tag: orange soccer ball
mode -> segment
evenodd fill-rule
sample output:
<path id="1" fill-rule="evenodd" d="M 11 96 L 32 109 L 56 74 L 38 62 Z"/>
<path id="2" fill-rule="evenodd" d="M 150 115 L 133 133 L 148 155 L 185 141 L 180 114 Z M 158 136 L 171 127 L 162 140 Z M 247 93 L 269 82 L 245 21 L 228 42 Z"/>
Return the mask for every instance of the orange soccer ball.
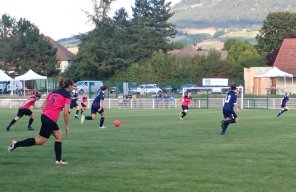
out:
<path id="1" fill-rule="evenodd" d="M 119 127 L 121 124 L 122 123 L 118 120 L 116 120 L 113 122 L 116 127 Z"/>

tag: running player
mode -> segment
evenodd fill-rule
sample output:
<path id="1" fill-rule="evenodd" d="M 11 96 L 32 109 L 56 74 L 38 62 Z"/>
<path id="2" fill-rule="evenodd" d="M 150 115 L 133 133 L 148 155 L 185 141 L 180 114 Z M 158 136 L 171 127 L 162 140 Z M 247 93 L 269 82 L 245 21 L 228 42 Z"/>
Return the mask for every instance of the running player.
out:
<path id="1" fill-rule="evenodd" d="M 88 103 L 87 98 L 87 92 L 84 92 L 84 94 L 81 101 L 81 107 L 80 112 L 81 110 L 80 114 L 82 114 L 86 109 L 87 111 L 87 101 Z"/>
<path id="2" fill-rule="evenodd" d="M 69 136 L 70 131 L 69 122 L 69 115 L 68 110 L 69 112 L 70 97 L 71 97 L 70 93 L 73 89 L 75 83 L 71 80 L 60 81 L 60 89 L 52 92 L 48 95 L 43 105 L 43 111 L 41 117 L 41 124 L 42 122 L 41 128 L 39 134 L 36 138 L 30 138 L 20 141 L 12 140 L 8 148 L 8 153 L 14 150 L 19 147 L 27 147 L 37 145 L 41 145 L 45 143 L 49 138 L 52 134 L 55 138 L 55 142 L 54 147 L 56 158 L 55 164 L 58 165 L 65 164 L 69 164 L 61 159 L 62 155 L 62 133 L 59 129 L 57 122 L 59 118 L 61 110 L 64 110 L 63 114 L 64 118 L 66 132 Z"/>
<path id="3" fill-rule="evenodd" d="M 96 113 L 99 113 L 101 117 L 100 119 L 99 128 L 107 128 L 103 126 L 104 124 L 105 117 L 104 116 L 104 112 L 103 103 L 105 96 L 105 92 L 107 89 L 107 87 L 106 86 L 102 86 L 99 93 L 94 100 L 91 107 L 91 116 L 82 116 L 81 119 L 81 123 L 84 123 L 84 120 L 95 120 L 96 118 Z"/>
<path id="4" fill-rule="evenodd" d="M 286 105 L 289 100 L 289 97 L 287 97 L 291 94 L 289 93 L 285 93 L 284 97 L 281 99 L 281 110 L 278 114 L 277 117 L 280 117 L 284 112 L 288 111 L 288 107 Z"/>
<path id="5" fill-rule="evenodd" d="M 238 119 L 237 115 L 234 110 L 234 106 L 236 106 L 236 109 L 238 113 L 240 109 L 236 102 L 237 102 L 237 98 L 238 90 L 233 82 L 232 84 L 231 82 L 230 90 L 227 94 L 227 96 L 226 96 L 223 108 L 223 113 L 225 120 L 222 120 L 221 123 L 221 129 L 222 127 L 221 135 L 225 135 L 227 129 L 229 124 L 234 123 L 238 123 Z"/>
<path id="6" fill-rule="evenodd" d="M 192 96 L 191 95 L 193 94 L 189 93 L 187 94 L 183 97 L 179 98 L 178 101 L 184 100 L 182 102 L 182 110 L 179 114 L 181 120 L 183 120 L 183 119 L 188 113 L 189 107 L 188 107 L 192 100 Z"/>
<path id="7" fill-rule="evenodd" d="M 80 108 L 77 103 L 78 98 L 78 94 L 75 89 L 75 87 L 71 93 L 71 102 L 70 104 L 69 115 L 74 107 L 75 109 L 76 107 L 75 118 L 78 119 L 78 115 L 80 110 Z"/>
<path id="8" fill-rule="evenodd" d="M 29 98 L 20 105 L 16 116 L 10 123 L 6 128 L 6 131 L 9 131 L 11 126 L 17 121 L 23 117 L 25 115 L 30 117 L 28 125 L 28 130 L 34 130 L 31 125 L 32 125 L 33 121 L 34 121 L 35 115 L 30 109 L 31 105 L 35 109 L 41 108 L 42 106 L 37 107 L 35 104 L 35 102 L 39 100 L 41 98 L 41 94 L 37 92 L 35 92 L 37 93 L 33 96 Z"/>

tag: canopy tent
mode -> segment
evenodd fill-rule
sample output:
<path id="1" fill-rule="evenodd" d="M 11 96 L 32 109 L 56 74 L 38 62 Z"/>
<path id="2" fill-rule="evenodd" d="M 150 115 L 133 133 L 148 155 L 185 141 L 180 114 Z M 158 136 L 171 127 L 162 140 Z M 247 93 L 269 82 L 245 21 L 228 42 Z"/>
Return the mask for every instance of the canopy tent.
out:
<path id="1" fill-rule="evenodd" d="M 258 77 L 282 77 L 286 78 L 284 77 L 288 77 L 292 78 L 294 76 L 291 74 L 287 73 L 283 71 L 282 71 L 276 67 L 274 67 L 262 75 Z"/>
<path id="2" fill-rule="evenodd" d="M 0 81 L 10 81 L 13 79 L 10 77 L 5 73 L 3 72 L 5 71 L 0 70 Z"/>
<path id="3" fill-rule="evenodd" d="M 48 92 L 48 84 L 47 77 L 45 76 L 40 75 L 36 73 L 30 69 L 29 71 L 22 75 L 15 77 L 15 80 L 19 80 L 24 81 L 24 87 L 25 85 L 25 81 L 30 80 L 38 80 L 42 79 L 46 80 L 47 94 Z"/>
<path id="4" fill-rule="evenodd" d="M 286 72 L 282 71 L 276 67 L 274 67 L 262 75 L 258 76 L 261 77 L 267 77 L 271 78 L 276 77 L 284 78 L 285 87 L 286 89 L 286 79 L 287 77 L 292 79 L 292 87 L 293 85 L 293 75 Z"/>

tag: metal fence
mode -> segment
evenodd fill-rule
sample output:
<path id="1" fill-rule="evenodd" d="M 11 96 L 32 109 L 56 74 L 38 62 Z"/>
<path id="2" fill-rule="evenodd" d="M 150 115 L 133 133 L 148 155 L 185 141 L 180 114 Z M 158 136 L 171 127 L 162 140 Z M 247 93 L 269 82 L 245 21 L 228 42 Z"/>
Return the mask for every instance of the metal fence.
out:
<path id="1" fill-rule="evenodd" d="M 105 109 L 181 109 L 181 102 L 177 102 L 177 99 L 170 99 L 142 98 L 136 100 L 128 99 L 124 100 L 114 99 L 105 99 L 104 104 Z M 243 103 L 243 109 L 279 109 L 280 107 L 281 98 L 244 98 Z M 224 98 L 194 98 L 192 102 L 189 106 L 190 109 L 209 109 L 222 108 L 224 102 Z M 2 109 L 13 108 L 18 108 L 21 103 L 27 99 L 6 98 L 8 99 L 0 99 L 0 106 Z M 290 109 L 296 109 L 296 98 L 290 98 L 288 105 Z M 36 103 L 37 106 L 42 105 L 45 99 L 42 99 L 38 101 Z M 90 107 L 92 103 L 93 99 L 88 99 L 88 107 Z M 241 103 L 240 99 L 238 99 L 238 103 Z M 80 103 L 80 101 L 77 102 Z"/>

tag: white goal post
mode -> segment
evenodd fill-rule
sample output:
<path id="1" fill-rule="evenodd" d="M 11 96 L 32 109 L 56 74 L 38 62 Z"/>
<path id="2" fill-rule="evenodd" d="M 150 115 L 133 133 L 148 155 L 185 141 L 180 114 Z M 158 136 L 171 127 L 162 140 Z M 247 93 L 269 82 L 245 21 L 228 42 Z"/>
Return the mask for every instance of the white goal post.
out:
<path id="1" fill-rule="evenodd" d="M 206 91 L 210 90 L 212 92 L 214 89 L 215 93 L 220 93 L 218 92 L 222 93 L 223 90 L 229 90 L 229 87 L 196 87 L 192 88 L 183 88 L 182 93 L 183 97 L 187 91 L 196 90 L 208 90 Z M 245 108 L 243 107 L 244 101 L 243 103 L 244 95 L 244 88 L 243 86 L 238 86 L 237 88 L 239 91 L 238 99 L 240 94 L 240 109 L 241 109 Z M 224 102 L 224 99 L 223 100 Z"/>

